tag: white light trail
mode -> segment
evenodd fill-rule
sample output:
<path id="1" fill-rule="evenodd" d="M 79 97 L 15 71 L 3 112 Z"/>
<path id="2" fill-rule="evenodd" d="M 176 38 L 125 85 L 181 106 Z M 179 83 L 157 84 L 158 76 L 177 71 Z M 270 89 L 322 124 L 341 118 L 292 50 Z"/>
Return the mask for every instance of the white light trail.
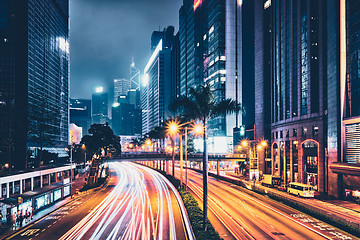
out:
<path id="1" fill-rule="evenodd" d="M 176 190 L 167 179 L 160 174 L 150 169 L 135 164 L 121 162 L 123 163 L 109 163 L 110 167 L 115 170 L 118 177 L 118 181 L 116 185 L 109 195 L 85 217 L 59 239 L 61 240 L 78 239 L 88 239 L 92 240 L 99 239 L 106 239 L 110 240 L 119 239 L 137 239 L 141 240 L 156 239 L 160 240 L 165 239 L 176 240 L 176 231 L 175 220 L 173 212 L 173 205 L 171 197 L 173 192 L 179 203 L 179 197 Z M 145 174 L 149 175 L 156 193 L 154 198 L 154 190 L 151 197 L 145 182 Z M 152 201 L 156 201 L 157 205 L 156 209 L 152 209 Z M 181 201 L 180 210 L 184 217 L 184 208 Z M 189 223 L 185 221 L 185 225 L 189 228 Z"/>

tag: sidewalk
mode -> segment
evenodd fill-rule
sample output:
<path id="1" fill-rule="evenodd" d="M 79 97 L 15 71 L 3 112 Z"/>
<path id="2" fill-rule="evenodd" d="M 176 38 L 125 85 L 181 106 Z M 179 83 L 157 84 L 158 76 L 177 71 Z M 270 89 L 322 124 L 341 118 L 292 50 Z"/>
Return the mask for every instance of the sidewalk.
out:
<path id="1" fill-rule="evenodd" d="M 355 202 L 343 200 L 335 199 L 315 199 L 318 201 L 337 206 L 339 206 L 348 210 L 360 213 L 360 204 L 355 203 Z M 239 175 L 231 174 L 229 175 L 221 175 L 224 177 L 232 179 L 240 180 L 248 185 L 250 185 L 254 183 L 251 181 L 245 180 L 245 177 Z M 269 188 L 276 191 L 278 191 L 273 188 Z M 262 186 L 265 188 L 267 187 Z"/>
<path id="2" fill-rule="evenodd" d="M 256 182 L 245 180 L 243 176 L 232 174 L 233 176 L 226 175 L 222 175 L 218 176 L 216 171 L 211 170 L 213 171 L 209 171 L 209 176 L 213 177 L 239 185 L 251 190 L 255 187 L 258 191 L 275 196 L 277 198 L 285 200 L 307 208 L 315 212 L 326 216 L 334 220 L 339 221 L 345 224 L 345 225 L 349 225 L 355 228 L 360 228 L 360 205 L 349 201 L 341 200 L 329 200 L 325 199 L 305 198 L 301 198 L 292 195 L 285 192 L 280 191 L 274 188 L 270 188 L 262 186 L 259 182 Z M 201 170 L 192 168 L 192 170 L 202 172 Z"/>
<path id="3" fill-rule="evenodd" d="M 16 227 L 16 229 L 12 228 L 13 227 L 9 228 L 9 226 L 5 224 L 2 224 L 0 228 L 0 239 L 2 239 L 25 227 L 51 213 L 61 207 L 77 199 L 79 196 L 75 195 L 75 190 L 78 189 L 82 188 L 84 186 L 85 182 L 84 174 L 80 174 L 82 175 L 72 183 L 72 190 L 74 195 L 73 199 L 69 196 L 61 200 L 46 208 L 39 211 L 34 214 L 32 220 L 31 220 L 27 222 L 25 220 L 23 221 L 23 225 L 20 229 L 20 227 Z"/>

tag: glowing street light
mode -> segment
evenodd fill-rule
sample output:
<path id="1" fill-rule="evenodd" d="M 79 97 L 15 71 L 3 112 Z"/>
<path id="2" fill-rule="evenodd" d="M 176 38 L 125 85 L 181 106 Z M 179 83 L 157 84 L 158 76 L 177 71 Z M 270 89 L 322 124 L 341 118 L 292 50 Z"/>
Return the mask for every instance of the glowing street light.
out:
<path id="1" fill-rule="evenodd" d="M 86 164 L 86 147 L 84 143 L 82 146 L 82 148 L 84 151 L 85 154 L 85 158 L 84 161 L 85 159 L 84 164 L 84 170 L 85 172 Z"/>
<path id="2" fill-rule="evenodd" d="M 248 140 L 243 140 L 241 143 L 242 147 L 247 147 L 249 143 Z"/>

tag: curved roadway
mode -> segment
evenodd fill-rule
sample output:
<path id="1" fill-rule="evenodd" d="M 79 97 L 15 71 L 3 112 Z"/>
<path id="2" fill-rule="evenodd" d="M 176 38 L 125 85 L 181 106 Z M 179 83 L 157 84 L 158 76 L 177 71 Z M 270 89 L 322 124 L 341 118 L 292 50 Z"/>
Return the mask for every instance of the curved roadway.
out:
<path id="1" fill-rule="evenodd" d="M 219 223 L 222 225 L 220 229 L 225 227 L 227 234 L 223 231 L 224 235 L 219 232 L 224 239 L 320 239 L 356 239 L 356 238 L 344 232 L 329 225 L 282 204 L 260 195 L 255 197 L 248 194 L 240 187 L 209 177 L 208 196 L 209 211 L 216 217 L 215 229 L 219 229 Z M 202 202 L 202 174 L 188 169 L 188 184 L 189 188 L 197 197 Z M 179 168 L 176 168 L 176 176 L 179 177 Z"/>
<path id="2" fill-rule="evenodd" d="M 123 162 L 119 163 L 114 162 L 109 164 L 112 171 L 112 177 L 109 186 L 105 189 L 91 196 L 85 196 L 80 198 L 10 237 L 7 239 L 59 239 L 63 240 L 78 239 L 165 239 L 193 239 L 187 235 L 191 234 L 189 221 L 186 215 L 184 207 L 176 190 L 170 182 L 160 174 L 155 171 L 136 164 Z"/>

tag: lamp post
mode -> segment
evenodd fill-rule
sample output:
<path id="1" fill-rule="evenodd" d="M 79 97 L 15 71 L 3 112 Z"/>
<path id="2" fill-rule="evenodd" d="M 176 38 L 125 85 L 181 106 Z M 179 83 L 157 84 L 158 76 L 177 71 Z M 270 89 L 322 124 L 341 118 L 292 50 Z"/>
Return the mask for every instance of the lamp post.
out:
<path id="1" fill-rule="evenodd" d="M 82 148 L 84 151 L 84 171 L 85 173 L 86 163 L 86 147 L 84 143 L 82 146 Z"/>
<path id="2" fill-rule="evenodd" d="M 185 130 L 184 134 L 185 142 L 185 154 L 186 174 L 186 189 L 187 187 L 187 135 L 188 129 L 187 125 L 191 123 L 192 124 L 191 128 L 194 130 L 192 132 L 196 134 L 202 134 L 203 130 L 203 129 L 202 125 L 191 122 L 186 122 L 181 124 L 180 125 L 178 121 L 170 121 L 167 126 L 167 130 L 168 134 L 172 136 L 174 138 L 176 134 L 180 134 L 180 176 L 181 186 L 183 183 L 183 146 L 182 135 L 180 132 L 180 128 L 184 126 L 184 130 Z M 173 177 L 174 175 L 174 153 L 173 155 Z M 174 145 L 172 148 L 174 152 Z M 174 142 L 173 140 L 172 143 Z"/>

